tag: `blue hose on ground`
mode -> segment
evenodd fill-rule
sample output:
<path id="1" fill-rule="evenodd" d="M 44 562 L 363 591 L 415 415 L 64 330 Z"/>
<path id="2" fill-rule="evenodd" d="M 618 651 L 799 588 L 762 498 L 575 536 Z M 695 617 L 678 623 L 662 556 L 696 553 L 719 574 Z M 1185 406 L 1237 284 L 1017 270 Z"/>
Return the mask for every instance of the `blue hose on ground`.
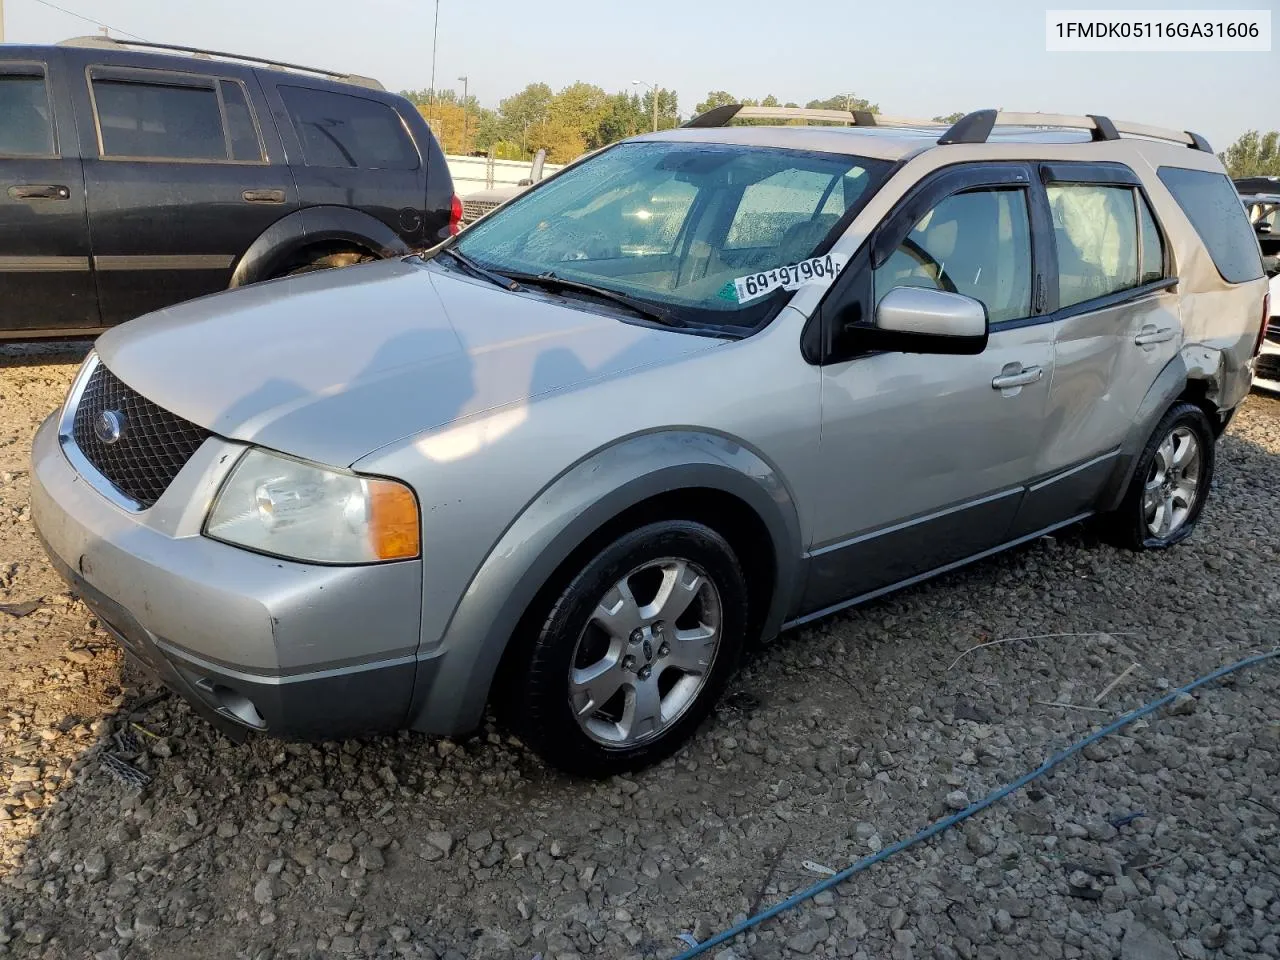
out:
<path id="1" fill-rule="evenodd" d="M 941 833 L 1024 787 L 1087 746 L 1114 733 L 1130 723 L 1155 711 L 1184 694 L 1233 672 L 1280 656 L 1280 647 L 1269 652 L 1244 659 L 1219 669 L 1169 693 L 1154 701 L 1121 716 L 1106 726 L 1050 757 L 1039 767 L 957 813 L 935 822 L 914 836 L 897 842 L 761 912 L 742 921 L 677 956 L 673 960 L 691 960 L 809 899 L 899 852 Z"/>

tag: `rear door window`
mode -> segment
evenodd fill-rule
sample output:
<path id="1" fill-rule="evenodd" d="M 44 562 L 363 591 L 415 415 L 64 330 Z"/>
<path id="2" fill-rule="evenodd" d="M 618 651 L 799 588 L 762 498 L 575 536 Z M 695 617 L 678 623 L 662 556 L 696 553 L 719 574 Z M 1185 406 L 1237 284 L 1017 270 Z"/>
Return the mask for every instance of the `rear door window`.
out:
<path id="1" fill-rule="evenodd" d="M 1138 236 L 1133 187 L 1085 183 L 1053 184 L 1046 186 L 1056 241 L 1059 279 L 1059 306 L 1066 307 L 1139 285 Z"/>
<path id="2" fill-rule="evenodd" d="M 103 157 L 194 160 L 226 160 L 230 158 L 217 93 L 212 84 L 196 86 L 94 78 L 92 82 Z"/>
<path id="3" fill-rule="evenodd" d="M 310 88 L 282 85 L 278 87 L 303 147 L 306 165 L 313 167 L 341 167 L 371 169 L 413 170 L 419 167 L 419 153 L 405 130 L 401 118 L 389 105 L 375 100 Z"/>
<path id="4" fill-rule="evenodd" d="M 232 152 L 232 158 L 239 161 L 262 161 L 262 148 L 257 127 L 243 88 L 235 81 L 221 80 L 220 85 L 226 117 Z"/>
<path id="5" fill-rule="evenodd" d="M 0 74 L 0 156 L 20 157 L 51 156 L 56 153 L 51 112 L 44 75 L 32 74 Z"/>
<path id="6" fill-rule="evenodd" d="M 1198 233 L 1221 276 L 1230 283 L 1239 283 L 1257 279 L 1264 276 L 1258 242 L 1249 224 L 1238 194 L 1229 179 L 1224 174 L 1174 167 L 1160 167 L 1156 173 L 1169 190 Z"/>

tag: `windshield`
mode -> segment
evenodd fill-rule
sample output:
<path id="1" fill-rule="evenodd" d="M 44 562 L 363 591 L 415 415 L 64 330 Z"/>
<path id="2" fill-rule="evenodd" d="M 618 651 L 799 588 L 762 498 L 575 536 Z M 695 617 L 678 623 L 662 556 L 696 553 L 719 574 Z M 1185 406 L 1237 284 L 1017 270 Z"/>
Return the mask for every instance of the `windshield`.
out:
<path id="1" fill-rule="evenodd" d="M 453 247 L 487 269 L 507 275 L 546 275 L 603 288 L 652 303 L 682 322 L 702 326 L 753 327 L 765 323 L 791 295 L 777 277 L 746 294 L 741 280 L 774 271 L 785 277 L 810 277 L 812 270 L 776 271 L 826 253 L 847 213 L 865 203 L 881 184 L 891 164 L 885 161 L 852 156 L 758 147 L 667 142 L 623 143 L 579 164 L 466 229 Z"/>

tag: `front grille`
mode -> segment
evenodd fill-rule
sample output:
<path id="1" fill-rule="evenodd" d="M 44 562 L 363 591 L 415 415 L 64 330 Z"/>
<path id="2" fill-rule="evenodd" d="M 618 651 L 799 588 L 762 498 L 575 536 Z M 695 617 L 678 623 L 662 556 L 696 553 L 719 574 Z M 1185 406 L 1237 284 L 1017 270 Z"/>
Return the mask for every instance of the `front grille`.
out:
<path id="1" fill-rule="evenodd" d="M 487 201 L 463 200 L 463 222 L 470 223 L 476 221 L 499 206 L 502 201 Z"/>
<path id="2" fill-rule="evenodd" d="M 1280 354 L 1270 353 L 1263 353 L 1256 358 L 1254 376 L 1258 379 L 1273 381 L 1280 381 Z"/>
<path id="3" fill-rule="evenodd" d="M 210 433 L 154 404 L 123 383 L 100 362 L 86 383 L 73 418 L 73 438 L 84 457 L 120 492 L 145 509 L 154 504 Z M 119 427 L 119 438 L 111 444 L 98 435 L 98 425 L 107 412 L 114 413 Z"/>

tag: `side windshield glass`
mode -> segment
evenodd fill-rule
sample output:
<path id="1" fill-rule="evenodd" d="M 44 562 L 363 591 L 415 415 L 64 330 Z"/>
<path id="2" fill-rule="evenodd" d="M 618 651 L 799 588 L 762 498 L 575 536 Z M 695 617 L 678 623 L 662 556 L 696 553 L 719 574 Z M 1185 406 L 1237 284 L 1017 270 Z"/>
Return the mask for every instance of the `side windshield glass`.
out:
<path id="1" fill-rule="evenodd" d="M 648 300 L 691 322 L 752 326 L 778 310 L 790 294 L 783 288 L 740 304 L 734 280 L 805 261 L 829 247 L 838 224 L 880 186 L 890 165 L 885 161 L 860 157 L 761 147 L 664 142 L 621 144 L 568 170 L 470 227 L 456 244 L 458 250 L 489 269 L 504 273 L 556 276 Z"/>

